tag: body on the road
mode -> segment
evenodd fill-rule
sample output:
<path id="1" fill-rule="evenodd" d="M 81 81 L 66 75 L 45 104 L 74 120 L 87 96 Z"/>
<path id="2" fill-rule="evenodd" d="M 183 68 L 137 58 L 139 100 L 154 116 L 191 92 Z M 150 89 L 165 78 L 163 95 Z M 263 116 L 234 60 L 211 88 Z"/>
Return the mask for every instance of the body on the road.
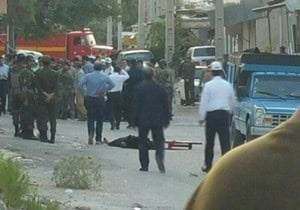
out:
<path id="1" fill-rule="evenodd" d="M 96 144 L 102 143 L 102 135 L 103 125 L 105 106 L 105 99 L 104 99 L 106 92 L 112 89 L 114 85 L 110 78 L 105 74 L 101 71 L 102 65 L 98 60 L 94 65 L 95 72 L 89 73 L 84 77 L 80 83 L 81 88 L 86 90 L 85 106 L 87 111 L 87 116 L 88 136 L 89 134 L 88 143 L 93 144 L 94 137 L 95 131 L 95 121 L 96 123 Z"/>
<path id="2" fill-rule="evenodd" d="M 222 156 L 230 149 L 229 134 L 230 113 L 232 112 L 235 99 L 234 91 L 230 83 L 226 81 L 222 78 L 223 72 L 223 68 L 220 62 L 215 61 L 211 64 L 211 68 L 213 79 L 205 84 L 202 93 L 199 107 L 200 121 L 202 123 L 206 120 L 205 131 L 206 142 L 205 149 L 205 166 L 201 169 L 205 172 L 207 172 L 211 169 L 213 160 L 215 135 L 218 133 L 220 141 Z"/>
<path id="3" fill-rule="evenodd" d="M 155 145 L 156 153 L 156 160 L 159 170 L 163 173 L 165 172 L 164 159 L 164 133 L 163 128 L 169 126 L 170 114 L 167 93 L 158 83 L 153 80 L 154 70 L 150 67 L 146 67 L 144 71 L 146 79 L 139 85 L 137 89 L 136 100 L 136 111 L 135 124 L 138 125 L 139 139 L 139 157 L 141 166 L 140 171 L 148 171 L 149 163 L 149 147 L 147 139 L 148 134 L 151 129 L 153 140 Z"/>

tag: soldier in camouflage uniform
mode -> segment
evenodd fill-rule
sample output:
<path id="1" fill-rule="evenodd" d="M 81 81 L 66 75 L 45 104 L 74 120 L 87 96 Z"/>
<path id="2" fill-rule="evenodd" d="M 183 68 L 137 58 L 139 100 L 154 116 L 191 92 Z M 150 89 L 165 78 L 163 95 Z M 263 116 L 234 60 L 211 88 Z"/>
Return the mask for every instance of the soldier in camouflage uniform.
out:
<path id="1" fill-rule="evenodd" d="M 34 122 L 35 98 L 36 97 L 35 88 L 34 81 L 35 83 L 35 76 L 34 72 L 32 68 L 33 67 L 35 63 L 34 58 L 33 56 L 27 56 L 26 59 L 26 63 L 27 63 L 26 67 L 20 74 L 19 78 L 21 90 L 22 103 L 21 105 L 20 120 L 22 133 L 22 137 L 25 139 L 35 139 L 33 131 L 34 126 Z"/>
<path id="2" fill-rule="evenodd" d="M 40 141 L 44 142 L 55 143 L 56 123 L 56 103 L 55 99 L 57 92 L 58 73 L 53 70 L 50 66 L 51 62 L 51 58 L 48 56 L 43 56 L 41 60 L 43 64 L 43 68 L 39 70 L 36 75 L 37 99 L 37 108 L 38 112 L 37 119 L 37 126 L 40 133 Z M 47 135 L 47 131 L 48 129 L 47 124 L 48 120 L 50 123 L 51 140 L 49 142 Z"/>
<path id="3" fill-rule="evenodd" d="M 62 68 L 59 74 L 58 81 L 58 99 L 57 97 L 58 103 L 58 117 L 61 119 L 66 119 L 69 117 L 74 117 L 74 111 L 73 107 L 74 99 L 73 94 L 74 96 L 74 77 L 70 67 L 70 63 L 69 62 L 65 60 L 63 63 Z"/>
<path id="4" fill-rule="evenodd" d="M 195 65 L 196 64 L 192 63 L 191 58 L 187 57 L 186 57 L 185 61 L 181 64 L 180 75 L 184 81 L 185 97 L 185 104 L 183 105 L 194 105 L 194 101 L 195 101 L 194 97 L 195 92 L 194 89 L 194 81 L 195 69 Z"/>
<path id="5" fill-rule="evenodd" d="M 20 117 L 22 105 L 24 98 L 21 93 L 21 88 L 20 77 L 21 73 L 26 67 L 25 59 L 26 59 L 25 55 L 21 54 L 20 53 L 17 57 L 16 63 L 12 65 L 12 66 L 9 73 L 9 82 L 11 101 L 11 112 L 14 128 L 15 126 L 15 136 L 20 136 Z"/>
<path id="6" fill-rule="evenodd" d="M 171 114 L 170 119 L 172 118 L 172 107 L 173 95 L 174 91 L 172 83 L 170 78 L 170 74 L 166 68 L 167 68 L 167 64 L 165 60 L 164 61 L 163 59 L 159 61 L 159 67 L 156 68 L 155 76 L 155 80 L 162 86 L 163 86 L 167 93 L 168 97 L 169 106 L 170 114 Z"/>

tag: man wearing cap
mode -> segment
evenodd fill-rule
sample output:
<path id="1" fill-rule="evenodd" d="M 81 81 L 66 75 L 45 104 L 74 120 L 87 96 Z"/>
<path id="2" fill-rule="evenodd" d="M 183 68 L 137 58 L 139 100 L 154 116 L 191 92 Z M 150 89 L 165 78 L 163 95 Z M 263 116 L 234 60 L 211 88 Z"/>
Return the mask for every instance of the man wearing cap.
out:
<path id="1" fill-rule="evenodd" d="M 105 106 L 105 98 L 106 92 L 112 89 L 114 85 L 110 78 L 105 74 L 101 70 L 102 64 L 97 60 L 94 65 L 95 71 L 86 75 L 79 84 L 82 89 L 86 89 L 86 94 L 85 105 L 87 112 L 87 116 L 88 136 L 88 143 L 92 145 L 94 140 L 95 126 L 96 121 L 96 144 L 100 144 L 102 142 L 102 138 L 103 122 Z"/>
<path id="2" fill-rule="evenodd" d="M 8 86 L 7 82 L 9 71 L 9 66 L 4 63 L 4 56 L 0 56 L 0 100 L 1 104 L 0 109 L 0 116 L 2 111 L 2 113 L 5 113 L 6 99 L 7 98 Z"/>
<path id="3" fill-rule="evenodd" d="M 221 63 L 217 61 L 211 63 L 212 80 L 206 83 L 205 83 L 201 97 L 199 108 L 200 124 L 203 124 L 206 120 L 205 131 L 206 142 L 205 149 L 205 166 L 201 168 L 203 172 L 208 172 L 212 166 L 215 134 L 218 133 L 220 141 L 222 156 L 230 149 L 229 136 L 229 131 L 230 113 L 232 112 L 235 101 L 235 96 L 233 88 L 231 84 L 223 79 L 224 71 Z"/>
<path id="4" fill-rule="evenodd" d="M 114 71 L 114 67 L 112 65 L 112 59 L 110 57 L 106 57 L 108 58 L 105 58 L 105 66 L 104 73 L 108 75 L 111 75 Z"/>

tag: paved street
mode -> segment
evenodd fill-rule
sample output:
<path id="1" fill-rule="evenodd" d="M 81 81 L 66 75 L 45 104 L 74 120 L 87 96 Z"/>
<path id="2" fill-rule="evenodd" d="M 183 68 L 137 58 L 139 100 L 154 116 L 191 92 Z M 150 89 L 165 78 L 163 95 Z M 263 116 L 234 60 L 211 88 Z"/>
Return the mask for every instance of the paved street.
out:
<path id="1" fill-rule="evenodd" d="M 12 137 L 13 135 L 13 127 L 11 124 L 11 119 L 9 115 L 0 116 L 0 128 L 5 131 L 0 133 L 0 147 L 13 152 L 20 154 L 21 161 L 29 172 L 30 176 L 39 187 L 39 193 L 47 198 L 56 199 L 72 206 L 87 206 L 93 209 L 132 209 L 136 204 L 140 204 L 145 209 L 156 209 L 165 210 L 182 209 L 186 201 L 205 174 L 200 171 L 203 160 L 203 151 L 204 145 L 193 146 L 192 150 L 183 149 L 179 150 L 166 150 L 166 174 L 160 174 L 157 168 L 154 157 L 154 151 L 150 152 L 150 171 L 147 173 L 139 172 L 138 151 L 133 149 L 125 149 L 103 145 L 99 145 L 87 146 L 87 138 L 86 123 L 74 120 L 58 121 L 57 137 L 57 141 L 55 145 L 41 143 L 37 141 L 30 141 Z M 75 190 L 70 194 L 65 193 L 65 189 L 56 188 L 51 180 L 53 167 L 56 161 L 65 156 L 76 155 L 89 156 L 102 164 L 102 168 L 103 180 L 101 185 L 95 189 L 85 191 Z M 204 142 L 203 127 L 199 127 L 198 122 L 197 106 L 193 107 L 184 107 L 180 106 L 175 108 L 175 115 L 170 127 L 166 130 L 166 138 L 172 140 L 178 140 Z M 104 124 L 104 135 L 109 141 L 132 134 L 137 135 L 136 131 L 127 129 L 125 122 L 121 126 L 121 130 L 112 132 L 108 123 Z M 216 144 L 216 160 L 220 154 L 218 141 Z"/>

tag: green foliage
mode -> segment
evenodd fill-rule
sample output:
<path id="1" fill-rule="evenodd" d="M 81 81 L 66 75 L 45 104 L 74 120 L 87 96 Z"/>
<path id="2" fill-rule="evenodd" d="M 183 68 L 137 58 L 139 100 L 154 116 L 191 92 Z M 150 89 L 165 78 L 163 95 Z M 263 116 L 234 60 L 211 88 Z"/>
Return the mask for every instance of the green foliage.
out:
<path id="1" fill-rule="evenodd" d="M 122 16 L 123 26 L 125 30 L 123 31 L 130 31 L 131 29 L 131 25 L 136 24 L 138 21 L 138 0 L 122 0 Z"/>
<path id="2" fill-rule="evenodd" d="M 174 67 L 179 66 L 180 61 L 184 58 L 185 49 L 189 48 L 189 47 L 198 45 L 199 41 L 197 37 L 189 30 L 187 29 L 183 29 L 181 26 L 181 21 L 179 17 L 175 18 L 175 52 L 174 52 L 172 60 L 173 60 L 172 65 Z M 165 42 L 165 23 L 164 19 L 160 19 L 152 24 L 150 29 L 146 40 L 148 47 L 148 49 L 152 51 L 154 55 L 158 60 L 164 58 Z"/>
<path id="3" fill-rule="evenodd" d="M 101 165 L 96 163 L 90 159 L 85 157 L 72 156 L 70 157 L 64 158 L 57 163 L 54 169 L 52 180 L 55 182 L 57 187 L 60 187 L 76 189 L 90 189 L 93 185 L 101 182 Z"/>
<path id="4" fill-rule="evenodd" d="M 5 204 L 9 207 L 20 207 L 22 204 L 24 198 L 30 191 L 30 181 L 28 175 L 24 173 L 24 172 L 21 166 L 16 162 L 10 159 L 5 159 L 2 157 L 0 157 L 0 193 L 1 197 Z"/>
<path id="5" fill-rule="evenodd" d="M 20 164 L 13 160 L 4 158 L 3 155 L 0 155 L 0 197 L 7 207 L 10 208 L 28 210 L 59 210 L 59 202 L 52 202 L 42 203 L 37 195 L 36 196 L 35 190 L 31 185 L 30 179 L 28 175 L 24 171 Z"/>
<path id="6" fill-rule="evenodd" d="M 146 40 L 147 45 L 149 50 L 154 54 L 154 57 L 158 60 L 164 58 L 165 40 L 165 21 L 162 19 L 160 19 L 152 24 Z"/>
<path id="7" fill-rule="evenodd" d="M 58 202 L 54 201 L 50 201 L 45 203 L 40 200 L 37 196 L 33 196 L 24 201 L 23 204 L 22 209 L 25 210 L 59 210 L 60 208 L 60 204 Z"/>
<path id="8" fill-rule="evenodd" d="M 13 25 L 18 35 L 23 35 L 30 38 L 42 38 L 50 33 L 55 33 L 63 30 L 70 29 L 72 30 L 84 27 L 94 20 L 102 20 L 109 16 L 117 17 L 120 12 L 120 9 L 116 0 L 105 1 L 101 0 L 89 0 L 88 2 L 85 0 L 63 0 L 65 1 L 57 0 L 8 0 L 8 14 L 1 23 L 9 22 L 11 26 Z"/>

